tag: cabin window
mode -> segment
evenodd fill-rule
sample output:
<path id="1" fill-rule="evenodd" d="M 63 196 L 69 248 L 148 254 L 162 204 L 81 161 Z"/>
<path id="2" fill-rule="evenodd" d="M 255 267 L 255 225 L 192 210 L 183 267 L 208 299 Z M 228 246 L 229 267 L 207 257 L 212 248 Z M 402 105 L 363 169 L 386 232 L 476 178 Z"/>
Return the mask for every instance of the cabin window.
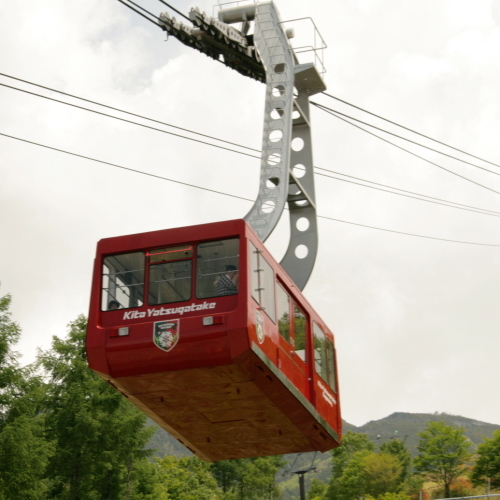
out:
<path id="1" fill-rule="evenodd" d="M 278 284 L 276 289 L 277 291 L 277 311 L 279 332 L 282 337 L 290 344 L 290 299 L 288 295 L 284 289 Z"/>
<path id="2" fill-rule="evenodd" d="M 336 391 L 336 389 L 334 355 L 334 348 L 332 343 L 325 335 L 321 328 L 313 321 L 314 347 L 315 370 L 332 389 L 332 390 Z"/>
<path id="3" fill-rule="evenodd" d="M 197 248 L 197 277 L 196 292 L 197 298 L 207 298 L 221 296 L 233 295 L 238 293 L 239 273 L 239 238 L 233 238 L 231 239 L 213 241 L 199 244 Z"/>
<path id="4" fill-rule="evenodd" d="M 296 305 L 294 305 L 294 347 L 295 353 L 299 356 L 302 361 L 306 362 L 306 341 L 307 319 L 304 312 Z"/>
<path id="5" fill-rule="evenodd" d="M 186 301 L 191 298 L 192 260 L 177 261 L 171 262 L 152 263 L 150 259 L 154 256 L 150 257 L 149 280 L 149 305 L 155 305 Z"/>
<path id="6" fill-rule="evenodd" d="M 128 309 L 142 306 L 144 299 L 144 252 L 135 252 L 133 253 L 114 255 L 105 257 L 103 263 L 102 298 L 101 309 L 104 311 L 120 309 Z"/>
<path id="7" fill-rule="evenodd" d="M 262 251 L 256 249 L 256 248 L 251 242 L 249 246 L 251 253 L 252 296 L 261 306 L 263 311 L 271 318 L 273 322 L 276 322 L 275 299 L 275 281 L 273 269 L 262 255 Z"/>

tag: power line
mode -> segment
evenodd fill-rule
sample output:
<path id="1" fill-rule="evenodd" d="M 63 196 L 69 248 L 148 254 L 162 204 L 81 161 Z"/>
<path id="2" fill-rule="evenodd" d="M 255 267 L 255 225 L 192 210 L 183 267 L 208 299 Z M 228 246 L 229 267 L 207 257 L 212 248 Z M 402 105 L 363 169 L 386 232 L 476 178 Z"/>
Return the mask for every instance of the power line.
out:
<path id="1" fill-rule="evenodd" d="M 495 172 L 488 169 L 469 162 L 458 158 L 435 149 L 429 147 L 404 137 L 371 124 L 355 118 L 328 107 L 315 102 L 310 102 L 317 107 L 324 110 L 333 112 L 362 124 L 383 132 L 403 140 L 424 148 L 434 152 L 458 161 L 493 174 L 500 176 L 500 172 Z"/>
<path id="2" fill-rule="evenodd" d="M 151 19 L 141 12 L 122 0 L 117 0 L 121 3 L 144 18 L 154 24 L 161 28 L 163 27 L 160 24 L 155 21 Z M 144 10 L 146 10 L 141 7 L 140 8 Z M 149 14 L 152 15 L 154 18 L 153 14 Z"/>
<path id="3" fill-rule="evenodd" d="M 412 155 L 420 159 L 452 174 L 476 185 L 483 188 L 493 192 L 500 195 L 500 192 L 481 184 L 444 167 L 412 152 L 396 144 L 391 142 L 386 139 L 375 134 L 353 123 L 346 119 L 339 116 L 334 112 L 326 110 L 319 106 L 316 107 L 355 127 L 367 133 Z"/>
<path id="4" fill-rule="evenodd" d="M 7 85 L 3 83 L 0 83 L 1 86 L 46 99 L 73 107 L 79 109 L 87 111 L 104 116 L 139 126 L 171 135 L 218 148 L 251 157 L 260 159 L 260 157 L 243 152 L 228 148 L 215 144 L 188 137 L 178 134 L 129 120 L 111 115 L 105 113 L 69 103 L 53 98 L 22 89 Z"/>
<path id="5" fill-rule="evenodd" d="M 0 73 L 0 76 L 2 76 L 34 86 L 76 99 L 100 106 L 109 109 L 123 113 L 143 119 L 170 127 L 204 137 L 228 144 L 260 153 L 260 150 L 252 148 L 225 140 L 174 125 L 128 111 L 114 107 L 95 101 L 81 97 L 39 84 L 26 80 L 18 78 L 8 74 Z M 64 103 L 63 101 L 57 101 Z"/>
<path id="6" fill-rule="evenodd" d="M 402 193 L 398 193 L 377 187 L 363 184 L 346 179 L 338 178 L 340 177 L 330 176 L 325 174 L 317 173 L 319 175 L 325 176 L 325 177 L 365 187 L 385 192 L 392 194 L 401 196 L 417 200 L 440 205 L 448 207 L 481 214 L 488 215 L 496 217 L 500 217 L 500 214 L 496 215 L 493 213 L 489 213 L 478 210 L 471 209 L 447 204 L 431 200 L 428 200 L 421 198 Z"/>
<path id="7" fill-rule="evenodd" d="M 400 191 L 422 197 L 431 198 L 429 199 L 460 206 L 489 213 L 500 215 L 500 212 L 464 204 L 427 195 L 415 192 L 410 191 L 376 182 L 361 178 L 328 169 L 320 167 L 313 167 L 317 170 L 321 170 L 335 174 L 347 177 L 361 181 L 373 184 L 391 189 Z M 319 175 L 325 175 L 318 172 L 315 172 Z M 398 194 L 397 192 L 392 194 Z M 426 201 L 425 199 L 420 201 Z M 457 206 L 452 208 L 458 208 Z"/>
<path id="8" fill-rule="evenodd" d="M 320 218 L 326 219 L 334 221 L 358 226 L 373 229 L 399 234 L 407 235 L 417 237 L 448 242 L 460 243 L 464 244 L 495 247 L 500 247 L 500 245 L 495 244 L 491 244 L 471 242 L 456 240 L 447 239 L 435 237 L 404 232 L 382 228 L 363 224 L 342 220 L 324 216 L 317 216 Z"/>
<path id="9" fill-rule="evenodd" d="M 99 163 L 155 178 L 184 185 L 190 187 L 246 201 L 254 203 L 254 200 L 224 192 L 211 189 L 193 184 L 187 183 L 164 177 L 112 163 L 60 149 L 6 134 L 0 132 L 1 136 L 41 147 Z M 428 239 L 479 246 L 500 247 L 500 244 L 492 244 L 472 242 L 440 238 L 410 233 L 372 226 L 319 215 L 319 218 L 325 219 L 357 226 L 378 230 Z"/>
<path id="10" fill-rule="evenodd" d="M 122 169 L 167 181 L 180 184 L 199 189 L 247 201 L 253 202 L 253 200 L 228 193 L 223 192 L 176 180 L 165 177 L 126 167 L 120 165 L 79 154 L 53 147 L 6 134 L 0 132 L 0 135 L 6 137 L 27 143 L 48 149 L 67 154 L 99 163 L 105 164 L 113 167 Z"/>
<path id="11" fill-rule="evenodd" d="M 84 98 L 42 85 L 6 74 L 0 72 L 0 75 L 8 78 L 74 98 L 120 112 L 158 123 L 185 131 L 240 147 L 259 152 L 258 150 L 203 134 L 187 129 L 179 127 L 154 119 L 141 115 Z M 447 200 L 432 197 L 382 184 L 319 167 L 314 167 L 317 169 L 340 175 L 362 181 L 392 189 L 402 191 L 413 195 L 427 197 L 443 203 L 437 203 L 454 208 L 458 208 L 448 204 L 453 204 L 470 209 L 479 213 L 488 212 L 495 213 L 494 211 L 471 206 Z M 35 96 L 53 100 L 59 103 L 66 104 L 73 106 L 72 104 L 62 101 L 50 98 L 39 94 L 28 92 L 15 87 L 0 84 L 6 87 L 16 90 L 23 91 Z M 348 182 L 347 180 L 329 176 L 325 176 L 330 178 Z M 94 112 L 94 111 L 84 107 L 76 106 L 80 109 Z M 104 116 L 119 119 L 121 118 L 110 115 L 104 114 Z M 389 193 L 401 195 L 402 194 L 380 189 Z M 218 146 L 205 142 L 201 142 L 205 144 L 217 147 Z M 424 201 L 429 201 L 410 196 L 408 197 Z M 366 187 L 375 188 L 371 186 L 366 186 L 362 184 L 354 183 Z M 126 121 L 133 124 L 142 125 L 135 122 Z M 191 139 L 184 136 L 178 136 L 189 139 Z M 325 175 L 318 172 L 317 175 Z M 253 155 L 251 155 L 256 158 L 261 158 Z M 153 130 L 160 130 L 155 128 Z"/>
<path id="12" fill-rule="evenodd" d="M 321 92 L 325 95 L 329 97 L 366 113 L 392 124 L 416 134 L 420 136 L 433 141 L 437 143 L 464 154 L 490 164 L 497 167 L 500 167 L 500 165 L 471 154 L 452 146 L 428 136 L 390 120 L 348 102 L 325 92 Z"/>

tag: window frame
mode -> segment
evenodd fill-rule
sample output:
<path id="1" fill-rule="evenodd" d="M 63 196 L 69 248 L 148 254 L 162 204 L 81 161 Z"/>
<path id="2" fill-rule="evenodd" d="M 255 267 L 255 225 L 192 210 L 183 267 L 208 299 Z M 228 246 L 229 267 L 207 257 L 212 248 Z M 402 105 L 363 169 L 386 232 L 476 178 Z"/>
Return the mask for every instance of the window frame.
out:
<path id="1" fill-rule="evenodd" d="M 118 253 L 114 253 L 101 256 L 101 266 L 100 271 L 101 275 L 100 298 L 100 308 L 101 312 L 106 312 L 118 310 L 122 311 L 132 309 L 137 309 L 144 306 L 147 286 L 146 255 L 146 250 L 137 250 L 135 251 L 130 251 Z M 104 267 L 107 266 L 110 271 L 109 264 L 106 264 L 106 259 L 114 257 L 118 257 L 126 255 L 131 255 L 134 254 L 142 254 L 142 259 L 143 267 L 138 269 L 121 271 L 121 273 L 126 272 L 133 272 L 142 271 L 143 275 L 142 282 L 136 285 L 142 285 L 142 304 L 128 307 L 121 307 L 115 310 L 107 308 L 111 301 L 116 301 L 121 305 L 120 301 L 116 298 L 112 298 L 109 296 L 109 275 L 112 273 L 108 273 L 108 286 L 105 290 L 104 283 L 104 279 L 105 275 L 104 271 Z M 103 308 L 104 298 L 104 293 L 108 294 L 106 301 L 106 308 Z M 130 288 L 125 285 L 124 283 L 125 288 Z M 122 286 L 117 288 L 123 288 Z"/>
<path id="2" fill-rule="evenodd" d="M 273 267 L 263 255 L 263 250 L 257 248 L 255 244 L 250 240 L 248 240 L 249 243 L 248 248 L 250 260 L 249 270 L 251 274 L 250 279 L 252 297 L 273 323 L 277 324 L 276 305 L 276 273 Z M 263 290 L 269 290 L 269 286 L 267 289 L 262 286 L 263 285 L 261 277 L 263 272 L 267 269 L 262 269 L 261 258 L 271 273 L 270 277 L 266 279 L 271 288 L 271 292 L 264 297 L 270 297 L 272 300 L 272 304 L 263 304 Z M 257 289 L 254 288 L 255 285 L 253 272 L 256 272 L 258 277 L 257 282 Z M 252 256 L 253 254 L 257 255 L 256 263 L 257 265 L 257 269 L 254 268 L 254 260 Z"/>
<path id="3" fill-rule="evenodd" d="M 232 297 L 239 295 L 241 291 L 240 285 L 239 281 L 238 284 L 236 293 L 227 295 L 216 295 L 216 291 L 214 295 L 208 295 L 201 298 L 198 294 L 198 263 L 199 265 L 198 256 L 199 246 L 205 244 L 209 243 L 213 243 L 221 241 L 237 240 L 237 255 L 229 258 L 237 257 L 237 270 L 241 277 L 241 243 L 242 241 L 239 235 L 238 236 L 228 237 L 205 241 L 195 243 L 195 253 L 192 259 L 195 261 L 194 270 L 194 278 L 193 282 L 194 292 L 194 296 L 196 300 L 203 300 L 211 298 Z M 213 289 L 216 290 L 216 287 Z"/>
<path id="4" fill-rule="evenodd" d="M 313 320 L 313 357 L 314 371 L 336 395 L 337 391 L 336 362 L 336 354 L 335 347 L 333 342 L 317 322 Z M 316 347 L 316 340 L 318 336 L 316 332 L 316 327 L 321 332 L 323 343 L 321 347 L 320 358 L 321 361 L 320 370 L 318 370 L 317 363 L 317 355 L 318 351 Z M 331 346 L 331 358 L 329 355 L 327 346 Z"/>

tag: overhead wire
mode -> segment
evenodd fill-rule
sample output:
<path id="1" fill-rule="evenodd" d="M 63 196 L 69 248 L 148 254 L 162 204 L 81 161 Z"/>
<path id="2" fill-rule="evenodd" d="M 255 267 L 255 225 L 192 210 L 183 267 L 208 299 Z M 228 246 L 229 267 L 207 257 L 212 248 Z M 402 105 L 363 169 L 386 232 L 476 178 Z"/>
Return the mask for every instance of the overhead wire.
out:
<path id="1" fill-rule="evenodd" d="M 381 131 L 406 141 L 440 154 L 496 175 L 500 174 L 462 159 L 453 156 L 404 137 L 371 124 L 360 120 L 318 103 L 310 101 L 311 103 L 320 109 L 329 112 L 341 120 L 340 115 Z M 323 94 L 376 117 L 438 143 L 467 155 L 496 166 L 498 165 L 461 150 L 448 145 L 442 142 L 408 128 L 347 102 L 340 99 L 325 92 L 321 92 Z M 437 204 L 459 209 L 496 216 L 493 211 L 476 207 L 472 207 L 457 203 L 444 200 L 439 200 L 445 203 L 433 202 Z M 417 157 L 479 186 L 499 194 L 499 192 L 456 173 L 409 151 L 374 134 L 371 134 Z M 431 202 L 431 201 L 386 190 L 365 185 L 316 172 L 320 175 L 345 182 L 349 182 L 374 189 L 423 201 Z M 192 22 L 188 17 L 163 0 L 158 0 L 173 10 L 186 19 Z M 411 193 L 429 198 L 433 198 L 425 195 L 420 195 L 417 193 Z M 357 127 L 366 132 L 371 133 L 361 127 Z M 450 202 L 458 206 L 449 205 Z M 132 4 L 137 5 L 131 0 L 129 0 Z M 403 190 L 386 186 L 392 189 Z M 247 148 L 252 150 L 259 151 L 252 148 Z M 344 120 L 353 125 L 350 121 Z M 373 181 L 364 181 L 371 183 Z M 144 10 L 141 6 L 137 6 Z M 238 147 L 246 147 L 240 145 Z M 146 11 L 153 16 L 150 12 Z"/>
<path id="2" fill-rule="evenodd" d="M 0 132 L 0 136 L 6 137 L 12 139 L 51 150 L 99 163 L 136 173 L 163 180 L 214 193 L 250 202 L 254 202 L 254 200 L 229 193 L 212 189 L 197 185 L 180 181 L 120 165 L 64 150 L 25 139 Z M 460 240 L 455 240 L 422 235 L 383 228 L 325 216 L 318 215 L 319 218 L 382 231 L 422 238 L 477 246 L 500 247 L 500 244 L 495 244 L 472 242 Z"/>
<path id="3" fill-rule="evenodd" d="M 431 200 L 428 200 L 407 194 L 390 191 L 389 190 L 374 186 L 371 186 L 346 179 L 319 173 L 316 174 L 330 178 L 368 188 L 378 190 L 384 192 L 417 200 L 435 204 L 448 207 L 481 214 L 485 215 L 489 215 L 495 217 L 500 217 L 500 214 L 490 213 L 479 210 L 472 209 L 458 206 L 450 205 L 446 203 L 439 202 Z"/>
<path id="4" fill-rule="evenodd" d="M 1 76 L 25 83 L 40 88 L 73 98 L 109 109 L 133 116 L 170 127 L 203 137 L 215 140 L 245 149 L 260 153 L 260 150 L 222 139 L 178 126 L 152 118 L 108 105 L 68 93 L 49 87 L 3 73 L 0 73 Z"/>
<path id="5" fill-rule="evenodd" d="M 335 174 L 347 177 L 364 182 L 373 184 L 395 190 L 401 191 L 405 193 L 411 194 L 422 197 L 430 198 L 430 199 L 450 204 L 454 204 L 452 205 L 447 205 L 453 208 L 459 208 L 452 206 L 456 205 L 484 212 L 488 212 L 492 214 L 496 214 L 500 215 L 500 212 L 464 204 L 427 195 L 415 192 L 402 189 L 397 187 L 391 186 L 373 181 L 357 177 L 347 174 L 341 172 L 335 171 L 321 167 L 313 167 L 317 170 L 321 170 Z M 321 172 L 316 172 L 317 175 L 326 175 L 319 173 Z M 392 194 L 398 194 L 397 192 Z M 422 199 L 421 201 L 427 201 Z M 367 187 L 372 187 L 370 186 L 364 186 Z"/>
<path id="6" fill-rule="evenodd" d="M 500 167 L 500 165 L 457 148 L 438 140 L 395 122 L 348 102 L 330 94 L 326 92 L 321 93 L 329 97 L 361 111 L 392 124 L 425 138 L 442 145 L 461 153 L 466 155 L 497 167 Z"/>
<path id="7" fill-rule="evenodd" d="M 26 80 L 15 77 L 1 72 L 0 75 L 8 78 L 74 98 L 116 111 L 134 116 L 157 123 L 173 127 L 191 133 L 209 138 L 240 147 L 259 152 L 258 150 L 203 134 L 187 129 L 179 127 L 151 118 L 84 98 Z M 496 212 L 490 210 L 471 206 L 447 200 L 444 200 L 386 185 L 368 180 L 359 178 L 324 168 L 319 167 L 315 167 L 316 170 L 321 170 L 335 174 L 351 178 L 365 182 L 408 193 L 417 196 L 407 196 L 421 201 L 430 201 L 416 197 L 419 196 L 433 199 L 442 203 L 436 203 L 447 207 L 462 209 L 468 209 L 477 213 L 483 213 L 490 216 Z M 0 85 L 14 90 L 18 90 L 35 96 L 40 97 L 88 111 L 103 114 L 104 116 L 122 120 L 121 118 L 92 110 L 81 106 L 76 106 L 72 104 L 18 88 L 0 83 Z M 335 177 L 316 172 L 317 174 L 325 177 L 355 184 L 373 189 L 377 188 Z M 123 121 L 145 127 L 170 134 L 171 133 L 166 131 L 127 120 Z M 378 190 L 402 196 L 404 195 L 383 189 Z M 218 145 L 201 141 L 202 144 L 218 147 Z M 176 134 L 171 134 L 189 140 L 194 140 L 191 138 Z M 229 148 L 222 148 L 234 152 L 241 153 Z M 249 156 L 260 159 L 260 156 L 252 155 L 247 155 Z"/>
<path id="8" fill-rule="evenodd" d="M 449 173 L 456 176 L 485 189 L 493 192 L 500 195 L 500 192 L 466 177 L 442 166 L 425 158 L 390 141 L 374 133 L 369 131 L 358 125 L 338 115 L 334 112 L 324 109 L 320 106 L 316 106 L 316 104 L 312 103 L 314 105 L 320 109 L 353 126 L 367 133 L 412 155 Z"/>
<path id="9" fill-rule="evenodd" d="M 500 172 L 495 172 L 488 169 L 462 159 L 456 157 L 435 149 L 429 147 L 399 135 L 353 117 L 340 112 L 340 111 L 332 109 L 319 103 L 314 102 L 310 102 L 317 107 L 326 111 L 334 112 L 338 115 L 343 116 L 357 122 L 388 134 L 408 142 L 442 155 L 477 168 L 496 175 L 500 176 Z"/>
<path id="10" fill-rule="evenodd" d="M 219 145 L 203 141 L 178 134 L 154 127 L 136 122 L 112 115 L 80 106 L 53 98 L 15 87 L 0 82 L 0 86 L 11 89 L 35 96 L 70 106 L 79 109 L 91 112 L 99 115 L 104 116 L 142 127 L 182 138 L 188 140 L 200 143 L 247 156 L 260 159 L 260 156 L 254 155 L 239 151 Z"/>
<path id="11" fill-rule="evenodd" d="M 133 7 L 129 4 L 122 0 L 117 0 L 121 3 L 130 9 L 149 21 L 154 24 L 161 28 L 163 27 L 158 23 L 141 12 Z M 141 9 L 143 8 L 141 7 L 140 7 Z M 152 16 L 155 17 L 157 16 Z"/>

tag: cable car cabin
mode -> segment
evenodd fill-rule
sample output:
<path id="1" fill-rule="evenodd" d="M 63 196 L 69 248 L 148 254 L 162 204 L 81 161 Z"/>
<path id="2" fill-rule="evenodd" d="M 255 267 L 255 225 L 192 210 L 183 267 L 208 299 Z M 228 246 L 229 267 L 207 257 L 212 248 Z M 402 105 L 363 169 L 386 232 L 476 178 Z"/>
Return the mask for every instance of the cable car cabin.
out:
<path id="1" fill-rule="evenodd" d="M 333 335 L 244 220 L 235 220 L 104 239 L 97 244 L 86 348 L 90 367 L 196 455 L 208 461 L 332 449 L 340 443 L 341 421 Z"/>

